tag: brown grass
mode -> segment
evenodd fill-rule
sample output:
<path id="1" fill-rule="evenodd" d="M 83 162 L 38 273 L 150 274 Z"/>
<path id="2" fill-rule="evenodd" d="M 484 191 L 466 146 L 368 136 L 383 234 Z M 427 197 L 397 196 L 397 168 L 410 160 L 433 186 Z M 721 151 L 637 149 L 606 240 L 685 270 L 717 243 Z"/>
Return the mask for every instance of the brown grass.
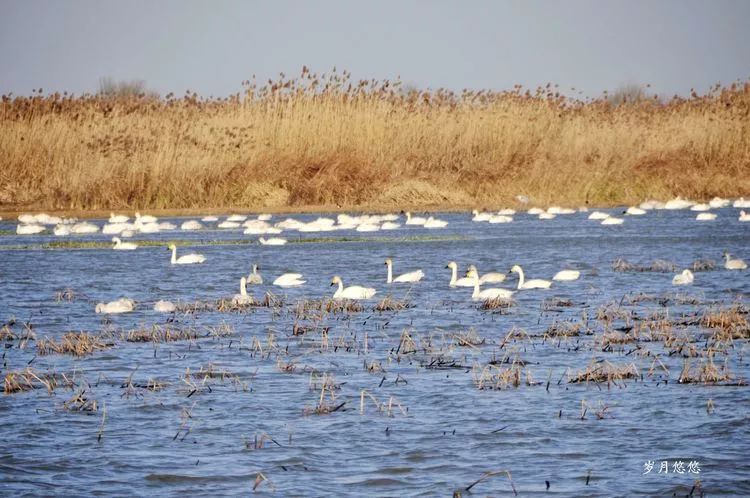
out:
<path id="1" fill-rule="evenodd" d="M 316 75 L 304 69 L 298 78 L 273 80 L 262 86 L 246 81 L 242 92 L 228 98 L 203 99 L 194 94 L 156 98 L 55 94 L 26 97 L 3 96 L 0 108 L 0 209 L 204 208 L 209 207 L 279 208 L 309 206 L 389 208 L 410 206 L 460 207 L 508 204 L 521 192 L 541 204 L 625 204 L 651 197 L 664 198 L 678 194 L 694 198 L 747 195 L 750 190 L 750 125 L 747 117 L 750 106 L 750 82 L 712 89 L 707 95 L 673 99 L 666 103 L 646 101 L 614 106 L 604 98 L 582 102 L 563 97 L 550 85 L 529 92 L 518 86 L 509 91 L 401 91 L 399 81 L 353 80 L 347 72 Z"/>
<path id="2" fill-rule="evenodd" d="M 115 345 L 111 336 L 105 334 L 99 335 L 95 335 L 84 332 L 70 332 L 63 335 L 59 341 L 46 337 L 37 342 L 38 353 L 43 356 L 55 353 L 60 354 L 66 354 L 80 357 L 88 355 L 100 350 L 107 349 Z"/>

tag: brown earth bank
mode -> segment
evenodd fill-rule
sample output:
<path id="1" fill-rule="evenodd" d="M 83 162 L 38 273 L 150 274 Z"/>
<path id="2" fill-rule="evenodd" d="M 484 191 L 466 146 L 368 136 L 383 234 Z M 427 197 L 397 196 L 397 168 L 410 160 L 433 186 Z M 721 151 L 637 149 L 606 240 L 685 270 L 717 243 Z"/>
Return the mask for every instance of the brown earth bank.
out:
<path id="1" fill-rule="evenodd" d="M 552 84 L 532 92 L 517 87 L 511 91 L 406 91 L 396 82 L 369 80 L 353 81 L 347 72 L 316 75 L 304 69 L 299 77 L 260 84 L 245 82 L 242 92 L 228 98 L 200 98 L 191 92 L 182 97 L 74 95 L 36 93 L 30 97 L 3 96 L 0 106 L 0 213 L 45 210 L 80 215 L 108 214 L 110 210 L 153 210 L 164 214 L 223 213 L 231 211 L 297 212 L 312 211 L 461 210 L 475 208 L 520 207 L 516 195 L 529 196 L 532 205 L 605 206 L 634 204 L 650 198 L 665 200 L 679 195 L 696 200 L 750 195 L 750 82 L 714 88 L 707 94 L 669 100 L 641 99 L 616 105 L 605 98 L 585 101 L 566 99 Z"/>

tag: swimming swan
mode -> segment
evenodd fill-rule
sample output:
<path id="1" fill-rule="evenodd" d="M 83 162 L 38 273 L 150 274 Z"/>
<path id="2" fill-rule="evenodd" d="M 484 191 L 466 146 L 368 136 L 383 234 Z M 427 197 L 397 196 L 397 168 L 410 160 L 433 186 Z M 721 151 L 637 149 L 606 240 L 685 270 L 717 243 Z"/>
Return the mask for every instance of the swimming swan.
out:
<path id="1" fill-rule="evenodd" d="M 20 235 L 27 235 L 40 233 L 44 231 L 45 227 L 41 225 L 35 224 L 19 224 L 16 229 L 16 233 Z"/>
<path id="2" fill-rule="evenodd" d="M 158 221 L 158 218 L 154 216 L 149 215 L 145 215 L 141 216 L 142 215 L 138 212 L 135 213 L 136 223 L 142 224 L 155 223 Z"/>
<path id="3" fill-rule="evenodd" d="M 157 312 L 171 313 L 176 311 L 176 307 L 172 302 L 163 300 L 158 300 L 154 305 L 153 310 Z"/>
<path id="4" fill-rule="evenodd" d="M 469 270 L 466 277 L 472 280 L 473 286 L 472 300 L 477 301 L 481 301 L 500 298 L 503 299 L 510 299 L 514 292 L 508 289 L 496 288 L 492 288 L 483 290 L 480 290 L 480 280 L 477 272 L 473 270 Z"/>
<path id="5" fill-rule="evenodd" d="M 449 222 L 431 217 L 429 217 L 425 222 L 423 226 L 430 229 L 435 228 L 443 228 L 447 226 Z"/>
<path id="6" fill-rule="evenodd" d="M 192 230 L 199 230 L 203 228 L 203 226 L 199 221 L 193 220 L 189 220 L 182 223 L 180 228 L 185 231 Z"/>
<path id="7" fill-rule="evenodd" d="M 692 284 L 694 280 L 694 275 L 689 269 L 685 269 L 682 273 L 674 276 L 672 282 L 673 285 L 685 285 Z"/>
<path id="8" fill-rule="evenodd" d="M 233 296 L 232 300 L 232 304 L 237 305 L 242 305 L 251 304 L 253 301 L 252 297 L 247 294 L 246 287 L 246 278 L 242 277 L 240 280 L 240 293 Z"/>
<path id="9" fill-rule="evenodd" d="M 274 237 L 267 239 L 260 237 L 258 242 L 262 245 L 283 245 L 287 243 L 287 240 L 282 238 Z"/>
<path id="10" fill-rule="evenodd" d="M 205 256 L 198 254 L 189 254 L 177 257 L 177 249 L 175 244 L 171 244 L 167 247 L 172 251 L 171 264 L 191 264 L 202 263 L 206 260 Z"/>
<path id="11" fill-rule="evenodd" d="M 122 215 L 115 215 L 112 211 L 108 220 L 109 223 L 124 223 L 128 222 L 129 218 L 128 216 Z"/>
<path id="12" fill-rule="evenodd" d="M 303 274 L 297 273 L 285 273 L 278 277 L 274 280 L 273 285 L 284 287 L 294 287 L 303 285 L 307 281 L 301 280 Z"/>
<path id="13" fill-rule="evenodd" d="M 716 219 L 717 215 L 714 213 L 702 212 L 696 216 L 696 220 L 699 221 L 711 221 Z"/>
<path id="14" fill-rule="evenodd" d="M 123 243 L 119 237 L 113 237 L 111 241 L 115 243 L 114 244 L 113 250 L 133 250 L 137 249 L 138 245 L 131 242 Z"/>
<path id="15" fill-rule="evenodd" d="M 741 222 L 746 222 L 750 221 L 750 214 L 747 213 L 743 210 L 741 210 L 740 213 L 738 220 Z"/>
<path id="16" fill-rule="evenodd" d="M 107 303 L 98 303 L 95 308 L 96 313 L 112 314 L 119 313 L 123 313 L 133 311 L 135 303 L 131 300 L 127 298 L 123 298 Z"/>
<path id="17" fill-rule="evenodd" d="M 518 265 L 514 265 L 511 270 L 512 273 L 518 273 L 519 275 L 518 290 L 542 289 L 546 289 L 551 286 L 552 282 L 548 280 L 538 279 L 534 279 L 526 281 L 522 268 Z"/>
<path id="18" fill-rule="evenodd" d="M 595 211 L 590 214 L 589 213 L 588 219 L 591 220 L 603 220 L 611 216 L 607 213 L 600 211 Z"/>
<path id="19" fill-rule="evenodd" d="M 408 225 L 423 225 L 426 223 L 427 219 L 423 217 L 412 217 L 410 212 L 406 212 L 405 214 L 407 219 L 406 220 L 405 224 Z"/>
<path id="20" fill-rule="evenodd" d="M 480 284 L 491 283 L 497 283 L 504 282 L 506 278 L 506 274 L 497 272 L 488 272 L 483 275 L 479 276 L 479 278 Z M 476 266 L 472 264 L 468 266 L 468 271 L 474 271 L 479 275 L 479 273 Z M 473 281 L 472 284 L 473 287 Z"/>
<path id="21" fill-rule="evenodd" d="M 563 270 L 556 273 L 553 278 L 554 281 L 570 281 L 577 280 L 580 276 L 580 271 L 574 270 Z"/>
<path id="22" fill-rule="evenodd" d="M 487 221 L 492 217 L 492 213 L 485 212 L 481 212 L 481 213 L 477 210 L 476 209 L 472 211 L 473 218 L 472 216 L 472 221 L 476 222 L 480 222 Z"/>
<path id="23" fill-rule="evenodd" d="M 248 275 L 247 279 L 247 283 L 257 285 L 263 283 L 263 278 L 258 272 L 259 268 L 257 264 L 252 264 L 252 273 Z"/>
<path id="24" fill-rule="evenodd" d="M 376 289 L 359 286 L 354 286 L 344 287 L 342 279 L 338 276 L 334 276 L 331 282 L 331 286 L 338 284 L 338 288 L 334 294 L 332 299 L 350 299 L 354 300 L 369 299 L 373 297 L 376 293 Z"/>
<path id="25" fill-rule="evenodd" d="M 600 225 L 619 225 L 623 224 L 624 220 L 624 219 L 611 216 L 609 216 L 601 221 Z"/>
<path id="26" fill-rule="evenodd" d="M 457 276 L 457 271 L 458 267 L 456 262 L 452 261 L 447 264 L 446 268 L 452 269 L 451 281 L 450 279 L 449 286 L 452 287 L 473 287 L 474 285 L 473 279 L 465 277 L 458 279 Z"/>
<path id="27" fill-rule="evenodd" d="M 747 268 L 747 264 L 741 259 L 737 258 L 731 260 L 729 253 L 725 252 L 724 254 L 725 262 L 724 268 L 731 270 L 743 270 Z"/>
<path id="28" fill-rule="evenodd" d="M 630 215 L 637 215 L 635 216 L 641 215 L 645 215 L 647 211 L 639 207 L 633 206 L 630 207 L 629 206 L 625 212 L 625 214 Z"/>
<path id="29" fill-rule="evenodd" d="M 424 273 L 421 269 L 410 272 L 400 275 L 394 279 L 392 273 L 392 259 L 388 257 L 385 261 L 385 265 L 387 266 L 387 284 L 396 283 L 407 283 L 418 282 L 424 277 Z"/>

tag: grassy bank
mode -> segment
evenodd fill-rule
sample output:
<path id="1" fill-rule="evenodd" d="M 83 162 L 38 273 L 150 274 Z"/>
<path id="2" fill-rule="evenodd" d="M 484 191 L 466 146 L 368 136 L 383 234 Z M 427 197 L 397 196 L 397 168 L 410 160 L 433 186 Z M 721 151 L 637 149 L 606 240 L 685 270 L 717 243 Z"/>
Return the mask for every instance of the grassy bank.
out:
<path id="1" fill-rule="evenodd" d="M 394 209 L 424 207 L 448 209 L 513 205 L 516 194 L 528 195 L 536 204 L 591 205 L 630 204 L 650 197 L 665 198 L 677 195 L 699 198 L 750 194 L 750 84 L 714 89 L 710 94 L 661 103 L 649 100 L 615 106 L 603 99 L 583 103 L 558 96 L 554 87 L 503 92 L 406 92 L 393 82 L 351 81 L 348 74 L 313 75 L 306 71 L 294 80 L 283 79 L 261 86 L 245 81 L 242 93 L 227 99 L 203 99 L 193 94 L 167 98 L 47 95 L 4 97 L 0 109 L 0 211 L 20 209 L 82 210 L 139 208 L 166 209 L 216 208 L 294 210 L 312 206 L 370 209 Z"/>

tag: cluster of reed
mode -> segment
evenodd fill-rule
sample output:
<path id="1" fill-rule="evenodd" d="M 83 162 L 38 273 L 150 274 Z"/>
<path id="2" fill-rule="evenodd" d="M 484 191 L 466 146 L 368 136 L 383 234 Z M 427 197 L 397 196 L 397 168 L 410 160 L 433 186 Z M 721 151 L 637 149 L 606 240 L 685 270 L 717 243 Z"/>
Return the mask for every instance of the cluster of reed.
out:
<path id="1" fill-rule="evenodd" d="M 70 332 L 65 334 L 58 340 L 46 337 L 37 342 L 38 353 L 43 356 L 55 353 L 60 354 L 66 354 L 80 357 L 88 355 L 101 350 L 107 349 L 115 345 L 110 334 L 101 334 L 97 335 L 84 332 Z"/>
<path id="2" fill-rule="evenodd" d="M 354 80 L 347 71 L 313 74 L 305 67 L 297 77 L 259 83 L 247 80 L 241 92 L 226 98 L 201 98 L 191 91 L 180 97 L 45 94 L 41 90 L 27 97 L 4 95 L 0 104 L 0 206 L 68 209 L 241 207 L 256 208 L 303 206 L 358 207 L 457 206 L 509 204 L 519 194 L 529 195 L 536 203 L 591 204 L 631 203 L 649 197 L 687 196 L 697 198 L 746 195 L 750 188 L 750 126 L 747 118 L 750 107 L 750 83 L 742 82 L 666 102 L 646 100 L 616 105 L 603 98 L 581 101 L 565 97 L 555 84 L 529 91 L 518 86 L 506 91 L 405 90 L 398 81 Z"/>

